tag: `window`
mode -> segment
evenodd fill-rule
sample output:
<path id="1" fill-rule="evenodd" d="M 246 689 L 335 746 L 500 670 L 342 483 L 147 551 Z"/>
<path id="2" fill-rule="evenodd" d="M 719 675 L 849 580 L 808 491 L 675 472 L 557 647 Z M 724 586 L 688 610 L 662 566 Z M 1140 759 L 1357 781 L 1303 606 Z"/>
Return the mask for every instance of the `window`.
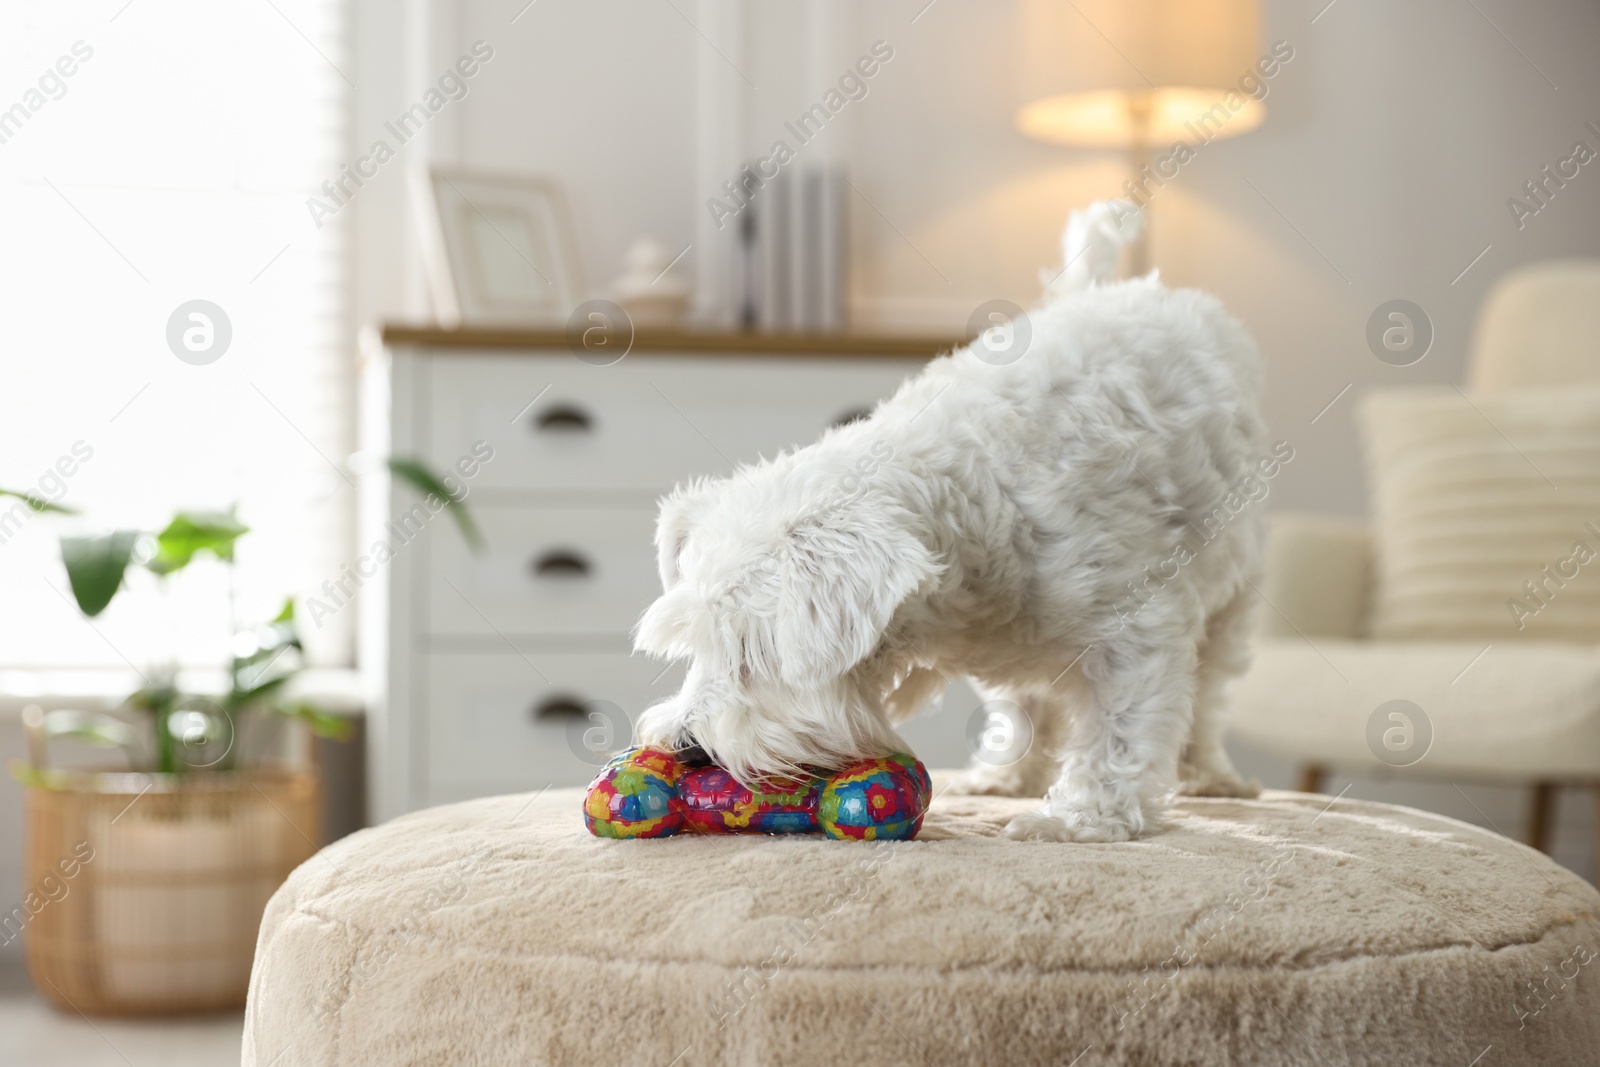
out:
<path id="1" fill-rule="evenodd" d="M 74 518 L 32 514 L 0 499 L 0 667 L 146 667 L 174 659 L 185 665 L 222 667 L 228 646 L 230 610 L 246 626 L 270 617 L 287 594 L 306 595 L 336 574 L 347 553 L 355 476 L 342 469 L 352 446 L 353 344 L 345 316 L 346 268 L 342 218 L 314 225 L 305 202 L 343 163 L 350 72 L 342 58 L 345 12 L 342 0 L 257 0 L 242 2 L 10 0 L 0 11 L 0 317 L 0 487 L 32 490 L 82 512 Z M 224 509 L 234 504 L 254 532 L 241 543 L 231 598 L 227 567 L 202 562 L 161 590 L 151 574 L 133 573 L 118 600 L 90 626 L 68 599 L 56 536 L 87 527 L 159 527 L 177 508 Z M 314 661 L 349 661 L 353 609 L 307 629 Z"/>

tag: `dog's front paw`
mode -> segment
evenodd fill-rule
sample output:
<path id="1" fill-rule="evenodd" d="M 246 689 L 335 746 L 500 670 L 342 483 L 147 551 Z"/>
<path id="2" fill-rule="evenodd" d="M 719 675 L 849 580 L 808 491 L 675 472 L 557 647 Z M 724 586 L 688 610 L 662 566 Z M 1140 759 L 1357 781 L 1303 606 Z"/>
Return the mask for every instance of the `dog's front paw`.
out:
<path id="1" fill-rule="evenodd" d="M 1006 829 L 1007 836 L 1015 840 L 1069 841 L 1074 840 L 1065 821 L 1044 812 L 1037 812 L 1016 817 L 1009 822 Z"/>
<path id="2" fill-rule="evenodd" d="M 1140 828 L 1134 820 L 1108 819 L 1092 823 L 1077 813 L 1062 818 L 1046 810 L 1016 817 L 1007 825 L 1007 835 L 1016 840 L 1033 840 L 1086 843 L 1115 843 L 1129 840 L 1137 836 Z"/>

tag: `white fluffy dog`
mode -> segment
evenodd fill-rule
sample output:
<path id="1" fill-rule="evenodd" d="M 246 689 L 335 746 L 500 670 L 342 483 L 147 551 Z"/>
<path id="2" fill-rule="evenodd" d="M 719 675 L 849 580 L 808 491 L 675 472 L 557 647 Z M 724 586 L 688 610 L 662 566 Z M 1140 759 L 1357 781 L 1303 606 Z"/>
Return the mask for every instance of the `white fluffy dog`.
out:
<path id="1" fill-rule="evenodd" d="M 975 764 L 964 785 L 970 791 L 1046 796 L 1042 812 L 1012 822 L 1012 837 L 1122 841 L 1158 827 L 1161 804 L 1176 788 L 1212 795 L 1254 795 L 1231 766 L 1221 741 L 1224 686 L 1246 666 L 1249 622 L 1263 539 L 1261 508 L 1224 509 L 1270 468 L 1258 403 L 1263 369 L 1252 341 L 1215 299 L 1196 291 L 1168 291 L 1153 277 L 1110 284 L 1121 245 L 1140 220 L 1131 205 L 1105 201 L 1072 218 L 1063 243 L 1067 267 L 1026 323 L 1032 340 L 1020 357 L 1002 364 L 982 339 L 931 363 L 868 418 L 830 431 L 819 442 L 717 479 L 682 486 L 662 502 L 656 542 L 664 591 L 635 628 L 638 649 L 692 660 L 681 692 L 641 716 L 640 741 L 679 748 L 695 744 L 743 780 L 906 750 L 894 727 L 940 690 L 946 675 L 966 674 L 986 698 L 1012 701 L 1032 720 L 1034 746 L 1010 767 Z"/>

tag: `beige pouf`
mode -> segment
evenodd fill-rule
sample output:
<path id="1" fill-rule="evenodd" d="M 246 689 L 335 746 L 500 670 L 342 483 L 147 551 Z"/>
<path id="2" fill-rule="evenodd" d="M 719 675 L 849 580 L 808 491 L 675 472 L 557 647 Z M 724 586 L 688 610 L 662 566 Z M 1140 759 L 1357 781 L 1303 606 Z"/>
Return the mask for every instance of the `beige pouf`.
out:
<path id="1" fill-rule="evenodd" d="M 845 843 L 816 838 L 694 837 L 615 842 L 592 839 L 582 827 L 579 790 L 481 800 L 419 812 L 345 839 L 302 866 L 269 904 L 261 929 L 243 1041 L 246 1067 L 340 1064 L 722 1065 L 1098 1065 L 1600 1064 L 1600 894 L 1535 851 L 1464 824 L 1403 807 L 1274 792 L 1257 801 L 1182 800 L 1165 833 L 1134 843 L 1096 846 L 1012 842 L 1001 835 L 1007 819 L 1037 802 L 942 795 L 916 843 Z"/>

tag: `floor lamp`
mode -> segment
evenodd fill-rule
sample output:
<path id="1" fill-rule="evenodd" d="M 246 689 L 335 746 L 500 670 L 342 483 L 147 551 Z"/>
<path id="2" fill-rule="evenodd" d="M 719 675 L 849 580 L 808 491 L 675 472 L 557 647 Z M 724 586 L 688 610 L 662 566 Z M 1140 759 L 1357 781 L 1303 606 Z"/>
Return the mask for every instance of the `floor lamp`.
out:
<path id="1" fill-rule="evenodd" d="M 1018 130 L 1034 140 L 1077 147 L 1122 149 L 1127 152 L 1130 174 L 1121 194 L 1145 207 L 1146 223 L 1139 239 L 1130 249 L 1132 275 L 1150 270 L 1148 202 L 1167 180 L 1177 145 L 1184 144 L 1191 154 L 1210 141 L 1241 134 L 1259 125 L 1265 117 L 1264 105 L 1250 94 L 1250 87 L 1261 84 L 1260 0 L 1024 0 L 1021 12 Z M 1152 169 L 1152 152 L 1162 152 L 1160 166 Z"/>

